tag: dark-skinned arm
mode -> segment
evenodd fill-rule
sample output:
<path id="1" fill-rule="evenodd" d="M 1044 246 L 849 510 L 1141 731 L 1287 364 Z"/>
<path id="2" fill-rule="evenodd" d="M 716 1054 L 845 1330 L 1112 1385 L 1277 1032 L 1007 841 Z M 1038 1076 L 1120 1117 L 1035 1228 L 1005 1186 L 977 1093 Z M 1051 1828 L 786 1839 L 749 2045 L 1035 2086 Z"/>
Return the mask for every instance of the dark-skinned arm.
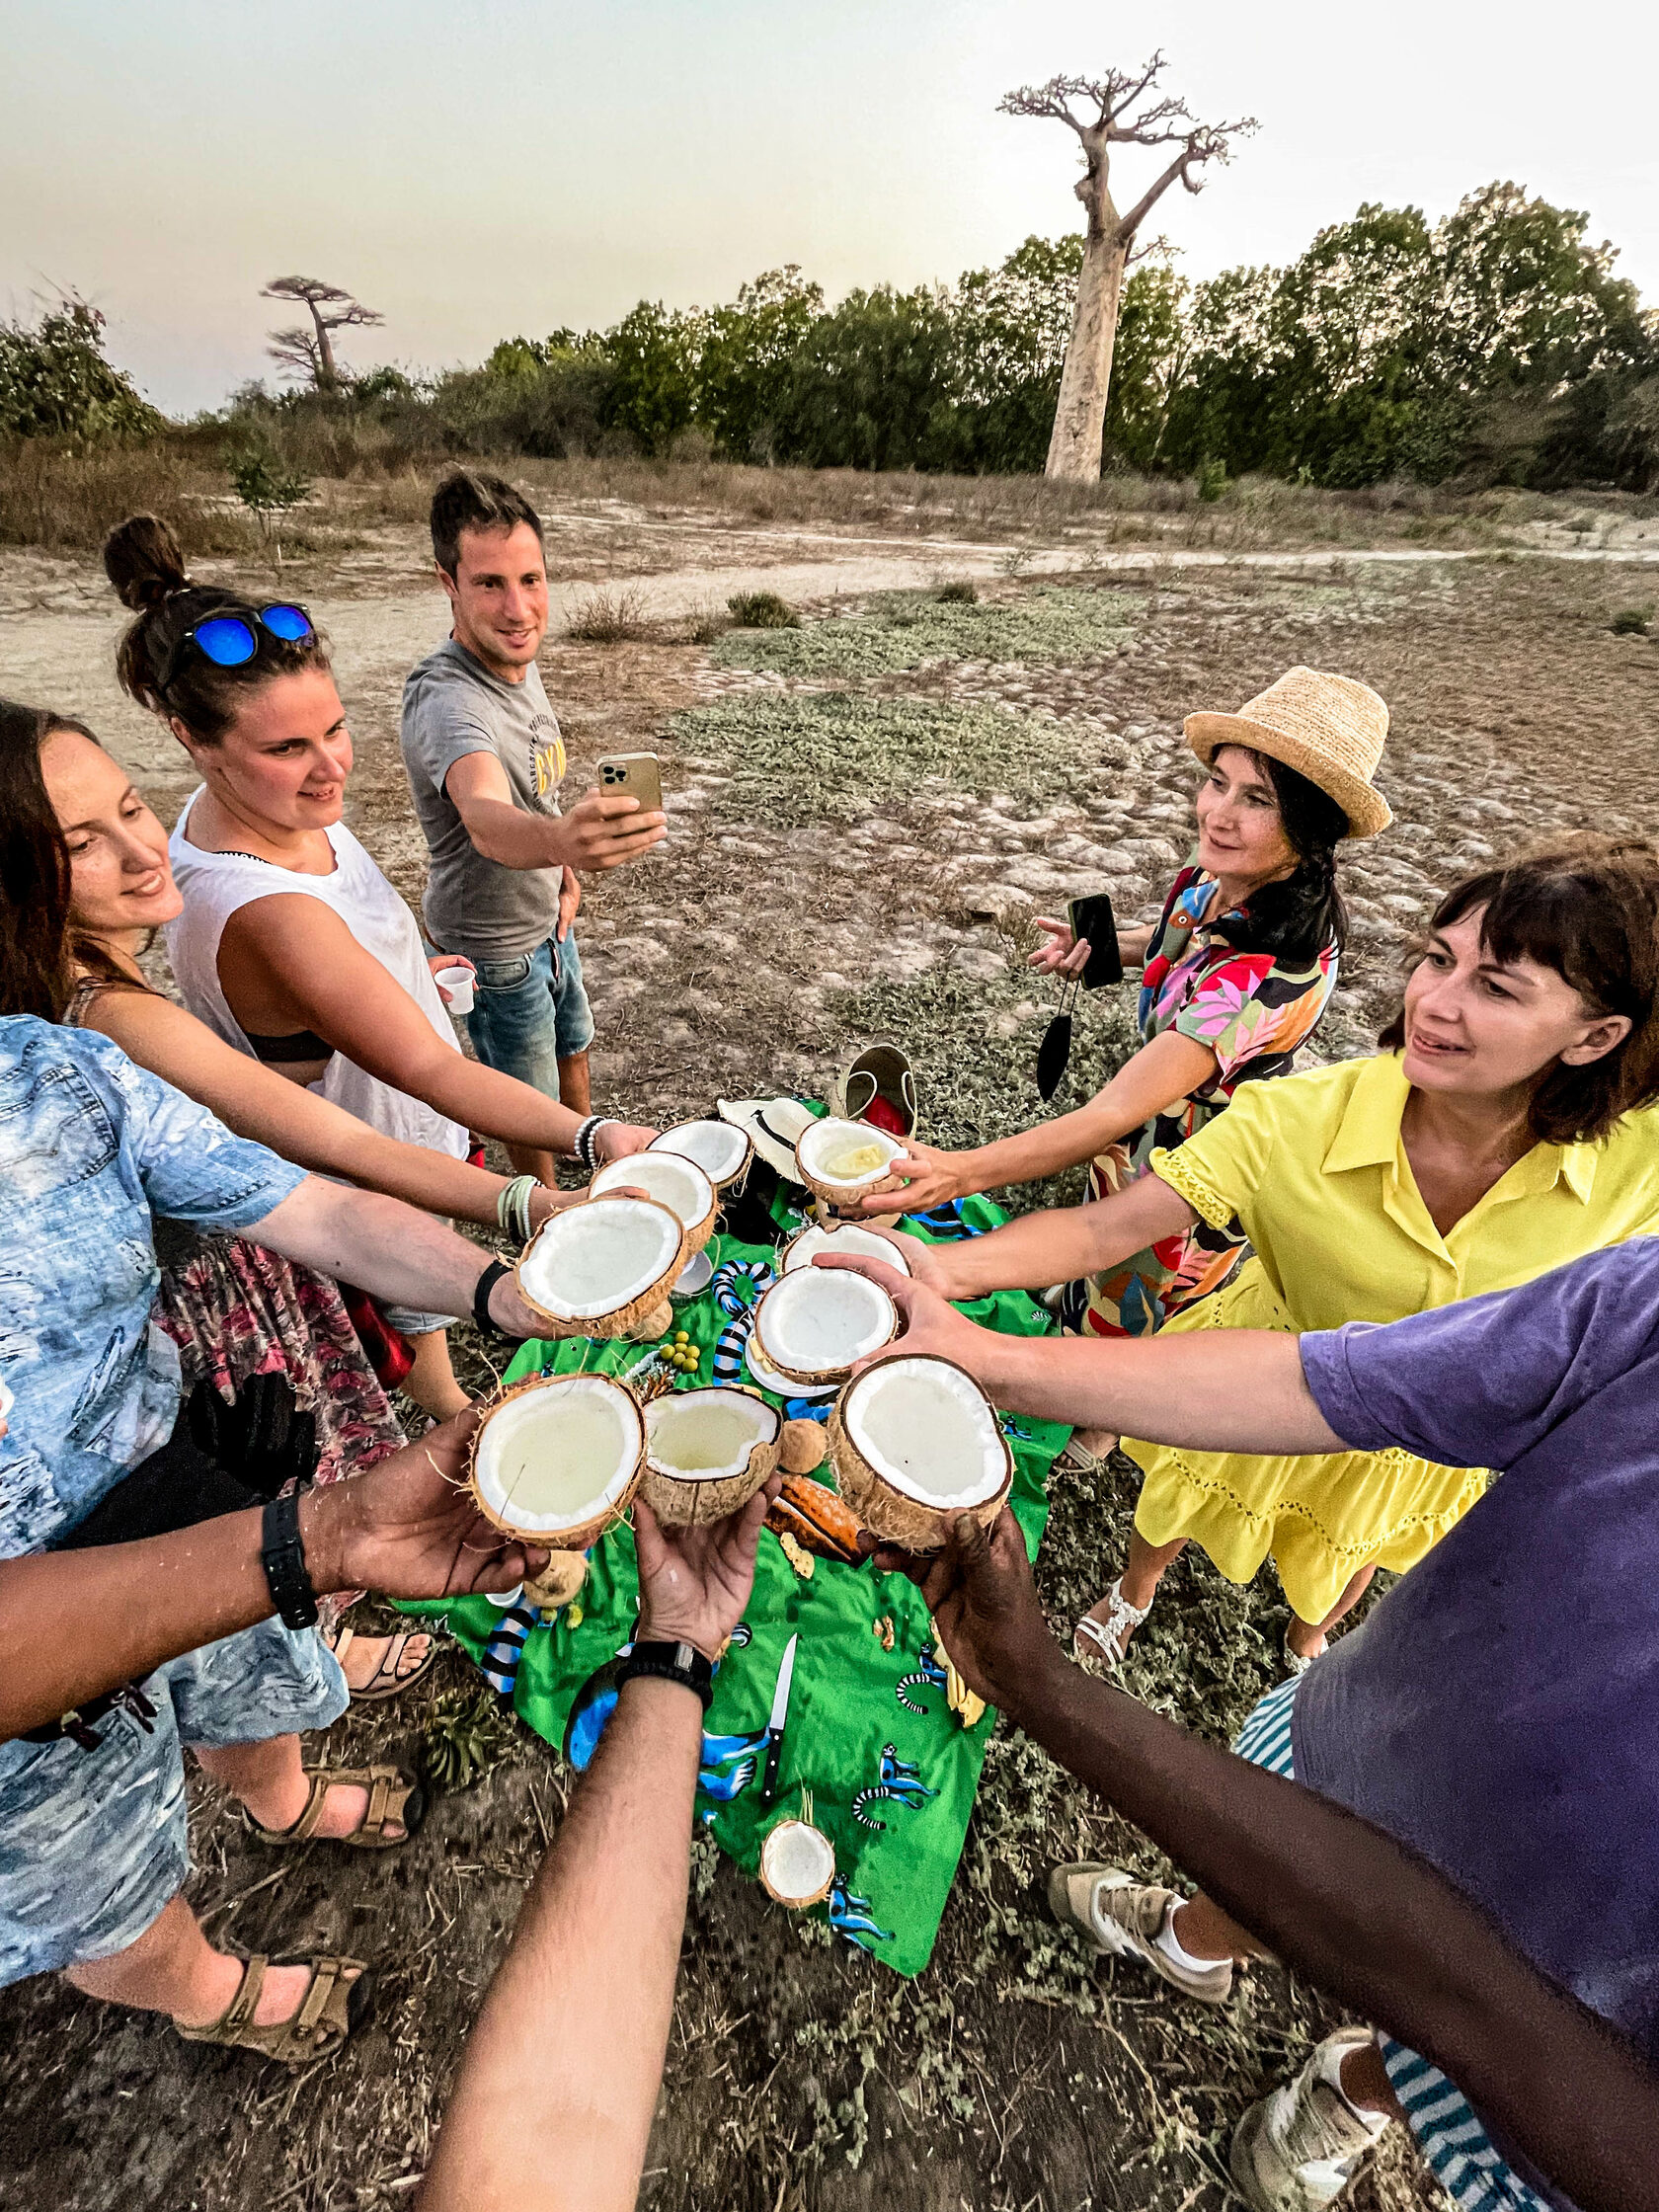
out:
<path id="1" fill-rule="evenodd" d="M 141 1680 L 163 1662 L 263 1620 L 275 1613 L 261 1561 L 262 1513 L 251 1508 L 161 1537 L 81 1550 L 39 1553 L 0 1562 L 0 1742 L 40 1726 L 123 1683 Z M 459 1475 L 478 1414 L 468 1411 L 360 1475 L 313 1489 L 302 1496 L 298 1515 L 308 1573 L 318 1595 L 364 1587 L 392 1597 L 434 1598 L 511 1586 L 545 1563 L 546 1553 L 507 1540 L 479 1516 Z"/>
<path id="2" fill-rule="evenodd" d="M 1159 1847 L 1263 1944 L 1336 2000 L 1441 2067 L 1480 2111 L 1588 2212 L 1659 2212 L 1659 2076 L 1621 2036 L 1520 1957 L 1488 1916 L 1423 1860 L 1344 1808 L 1198 1738 L 1067 1663 L 1046 1627 L 1017 1525 L 1005 1511 L 990 1538 L 966 1516 L 951 1546 L 934 1563 L 903 1562 L 923 1590 L 947 1652 L 971 1685 Z"/>

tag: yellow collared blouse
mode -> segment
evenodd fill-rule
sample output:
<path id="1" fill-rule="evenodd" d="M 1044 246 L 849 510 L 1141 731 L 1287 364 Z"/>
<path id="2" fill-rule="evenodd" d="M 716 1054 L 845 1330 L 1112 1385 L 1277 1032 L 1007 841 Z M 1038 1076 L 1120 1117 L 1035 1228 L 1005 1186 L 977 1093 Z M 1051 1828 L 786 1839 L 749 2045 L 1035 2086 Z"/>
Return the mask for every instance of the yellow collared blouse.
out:
<path id="1" fill-rule="evenodd" d="M 1651 1110 L 1623 1119 L 1602 1145 L 1536 1145 L 1443 1238 L 1423 1204 L 1405 1152 L 1400 1126 L 1410 1090 L 1397 1054 L 1341 1063 L 1236 1092 L 1228 1111 L 1175 1150 L 1153 1153 L 1150 1167 L 1217 1228 L 1236 1215 L 1296 1330 L 1334 1328 L 1355 1319 L 1388 1321 L 1464 1298 L 1515 1286 L 1567 1261 L 1659 1225 L 1659 1116 Z"/>
<path id="2" fill-rule="evenodd" d="M 1600 1145 L 1536 1145 L 1443 1238 L 1421 1199 L 1400 1137 L 1409 1087 L 1396 1055 L 1347 1062 L 1236 1090 L 1228 1109 L 1177 1148 L 1152 1152 L 1148 1165 L 1217 1229 L 1237 1219 L 1255 1251 L 1226 1286 L 1175 1314 L 1164 1326 L 1183 1332 L 1212 1327 L 1318 1330 L 1357 1320 L 1383 1322 L 1525 1282 L 1582 1255 L 1659 1226 L 1659 1109 L 1625 1117 Z M 1486 1470 L 1441 1468 L 1398 1451 L 1281 1458 L 1193 1452 L 1125 1439 L 1124 1448 L 1146 1473 L 1135 1524 L 1149 1544 L 1197 1540 L 1225 1576 L 1246 1582 L 1271 1552 L 1292 1605 L 1304 1622 L 1323 1620 L 1356 1570 L 1374 1561 L 1403 1572 L 1483 1494 Z"/>

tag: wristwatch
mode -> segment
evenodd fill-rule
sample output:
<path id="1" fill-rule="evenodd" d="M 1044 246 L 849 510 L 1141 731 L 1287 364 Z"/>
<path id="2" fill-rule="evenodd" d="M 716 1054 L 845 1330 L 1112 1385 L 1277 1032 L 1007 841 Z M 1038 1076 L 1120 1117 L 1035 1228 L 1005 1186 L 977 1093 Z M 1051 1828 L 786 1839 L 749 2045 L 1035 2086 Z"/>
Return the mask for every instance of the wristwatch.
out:
<path id="1" fill-rule="evenodd" d="M 483 1270 L 476 1285 L 472 1303 L 472 1317 L 480 1333 L 504 1341 L 513 1341 L 508 1333 L 496 1323 L 489 1311 L 490 1299 L 497 1282 L 514 1271 L 506 1262 L 496 1259 L 489 1262 Z"/>
<path id="2" fill-rule="evenodd" d="M 298 1491 L 280 1495 L 267 1503 L 263 1512 L 261 1561 L 272 1600 L 282 1622 L 292 1630 L 315 1626 L 319 1617 L 316 1595 L 307 1570 L 298 1520 Z"/>
<path id="3" fill-rule="evenodd" d="M 712 1703 L 714 1667 L 708 1658 L 688 1642 L 637 1642 L 622 1664 L 617 1680 L 619 1689 L 633 1678 L 665 1679 L 690 1689 L 700 1699 L 705 1715 Z"/>

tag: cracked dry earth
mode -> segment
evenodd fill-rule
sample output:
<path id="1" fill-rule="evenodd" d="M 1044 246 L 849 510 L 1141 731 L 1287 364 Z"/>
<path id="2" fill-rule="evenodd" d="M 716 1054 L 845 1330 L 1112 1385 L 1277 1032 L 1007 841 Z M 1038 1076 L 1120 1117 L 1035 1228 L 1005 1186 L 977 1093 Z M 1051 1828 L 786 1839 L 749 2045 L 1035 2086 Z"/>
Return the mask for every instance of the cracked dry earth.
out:
<path id="1" fill-rule="evenodd" d="M 1194 770 L 1178 731 L 1193 707 L 1236 705 L 1297 660 L 1375 683 L 1395 712 L 1383 776 L 1396 827 L 1344 862 L 1357 938 L 1319 1050 L 1362 1051 L 1388 1003 L 1401 945 L 1450 879 L 1524 840 L 1578 827 L 1651 830 L 1659 819 L 1659 645 L 1607 631 L 1620 580 L 1581 566 L 1499 562 L 1348 568 L 1319 582 L 1248 569 L 1111 579 L 1141 596 L 1125 649 L 1091 666 L 943 664 L 872 680 L 871 695 L 999 707 L 1048 720 L 1068 774 L 1040 802 L 968 762 L 959 781 L 904 781 L 868 805 L 753 775 L 687 711 L 825 690 L 732 668 L 666 634 L 612 647 L 551 642 L 544 672 L 571 742 L 576 788 L 599 751 L 651 745 L 663 754 L 674 829 L 670 846 L 637 870 L 590 885 L 581 930 L 599 1026 L 595 1096 L 663 1121 L 758 1088 L 819 1085 L 877 1000 L 901 1037 L 912 1023 L 938 1117 L 990 1137 L 1037 1111 L 1028 1069 L 1054 993 L 1023 981 L 1021 908 L 1106 884 L 1126 918 L 1151 905 L 1185 850 Z M 1335 2016 L 1289 1976 L 1257 1971 L 1221 2014 L 1168 2000 L 1124 1966 L 1097 1974 L 1045 1918 L 1040 1888 L 1051 1859 L 1087 1855 L 1154 1866 L 1146 1846 L 1006 1727 L 998 1732 L 933 1967 L 909 1985 L 784 1914 L 699 1848 L 673 2038 L 642 2200 L 654 2212 L 848 2212 L 889 2204 L 934 2212 L 1220 2212 L 1230 2122 Z M 297 2077 L 180 2043 L 156 2023 L 93 2005 L 48 1980 L 0 1992 L 0 2205 L 79 2212 L 378 2212 L 410 2202 L 468 2024 L 563 1800 L 564 1777 L 548 1749 L 521 1734 L 475 1789 L 442 1797 L 414 1846 L 384 1859 L 258 1853 L 211 1789 L 196 1784 L 197 1902 L 214 1935 L 253 1949 L 356 1949 L 380 1966 L 376 2017 L 336 2062 Z M 1267 1582 L 1241 1593 L 1183 1560 L 1129 1671 L 1136 1691 L 1199 1728 L 1225 1735 L 1270 1681 L 1283 1605 Z M 419 638 L 430 611 L 400 603 L 374 649 L 360 625 L 341 662 L 359 750 L 351 819 L 407 897 L 419 895 L 423 863 L 395 748 L 398 665 L 385 640 Z M 1135 1493 L 1121 1461 L 1093 1486 L 1059 1489 L 1039 1576 L 1055 1623 L 1068 1622 L 1113 1572 Z M 149 733 L 38 648 L 31 672 L 111 731 L 170 815 L 181 784 Z M 327 1755 L 343 1763 L 407 1745 L 434 1698 L 477 1683 L 453 1651 L 414 1698 L 334 1730 Z M 1407 2146 L 1390 2141 L 1354 2189 L 1355 2212 L 1396 2212 L 1438 2200 Z M 1084 1033 L 1074 1084 L 1106 1073 L 1125 1027 L 1117 1016 Z M 563 2157 L 524 2115 L 526 2170 Z"/>

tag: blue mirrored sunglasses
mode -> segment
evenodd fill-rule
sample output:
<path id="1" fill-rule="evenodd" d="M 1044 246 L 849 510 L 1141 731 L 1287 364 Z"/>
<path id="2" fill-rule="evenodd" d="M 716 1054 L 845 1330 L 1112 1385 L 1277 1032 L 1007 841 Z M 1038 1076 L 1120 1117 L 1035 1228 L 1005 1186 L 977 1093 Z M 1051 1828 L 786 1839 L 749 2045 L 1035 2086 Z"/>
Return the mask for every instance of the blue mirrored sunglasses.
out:
<path id="1" fill-rule="evenodd" d="M 194 646 L 209 663 L 220 668 L 240 667 L 254 659 L 259 649 L 261 629 L 283 643 L 299 643 L 314 636 L 314 626 L 306 609 L 294 603 L 276 602 L 240 611 L 223 611 L 206 617 L 180 637 L 168 658 L 167 667 L 158 686 L 163 692 L 170 683 L 185 650 Z"/>

